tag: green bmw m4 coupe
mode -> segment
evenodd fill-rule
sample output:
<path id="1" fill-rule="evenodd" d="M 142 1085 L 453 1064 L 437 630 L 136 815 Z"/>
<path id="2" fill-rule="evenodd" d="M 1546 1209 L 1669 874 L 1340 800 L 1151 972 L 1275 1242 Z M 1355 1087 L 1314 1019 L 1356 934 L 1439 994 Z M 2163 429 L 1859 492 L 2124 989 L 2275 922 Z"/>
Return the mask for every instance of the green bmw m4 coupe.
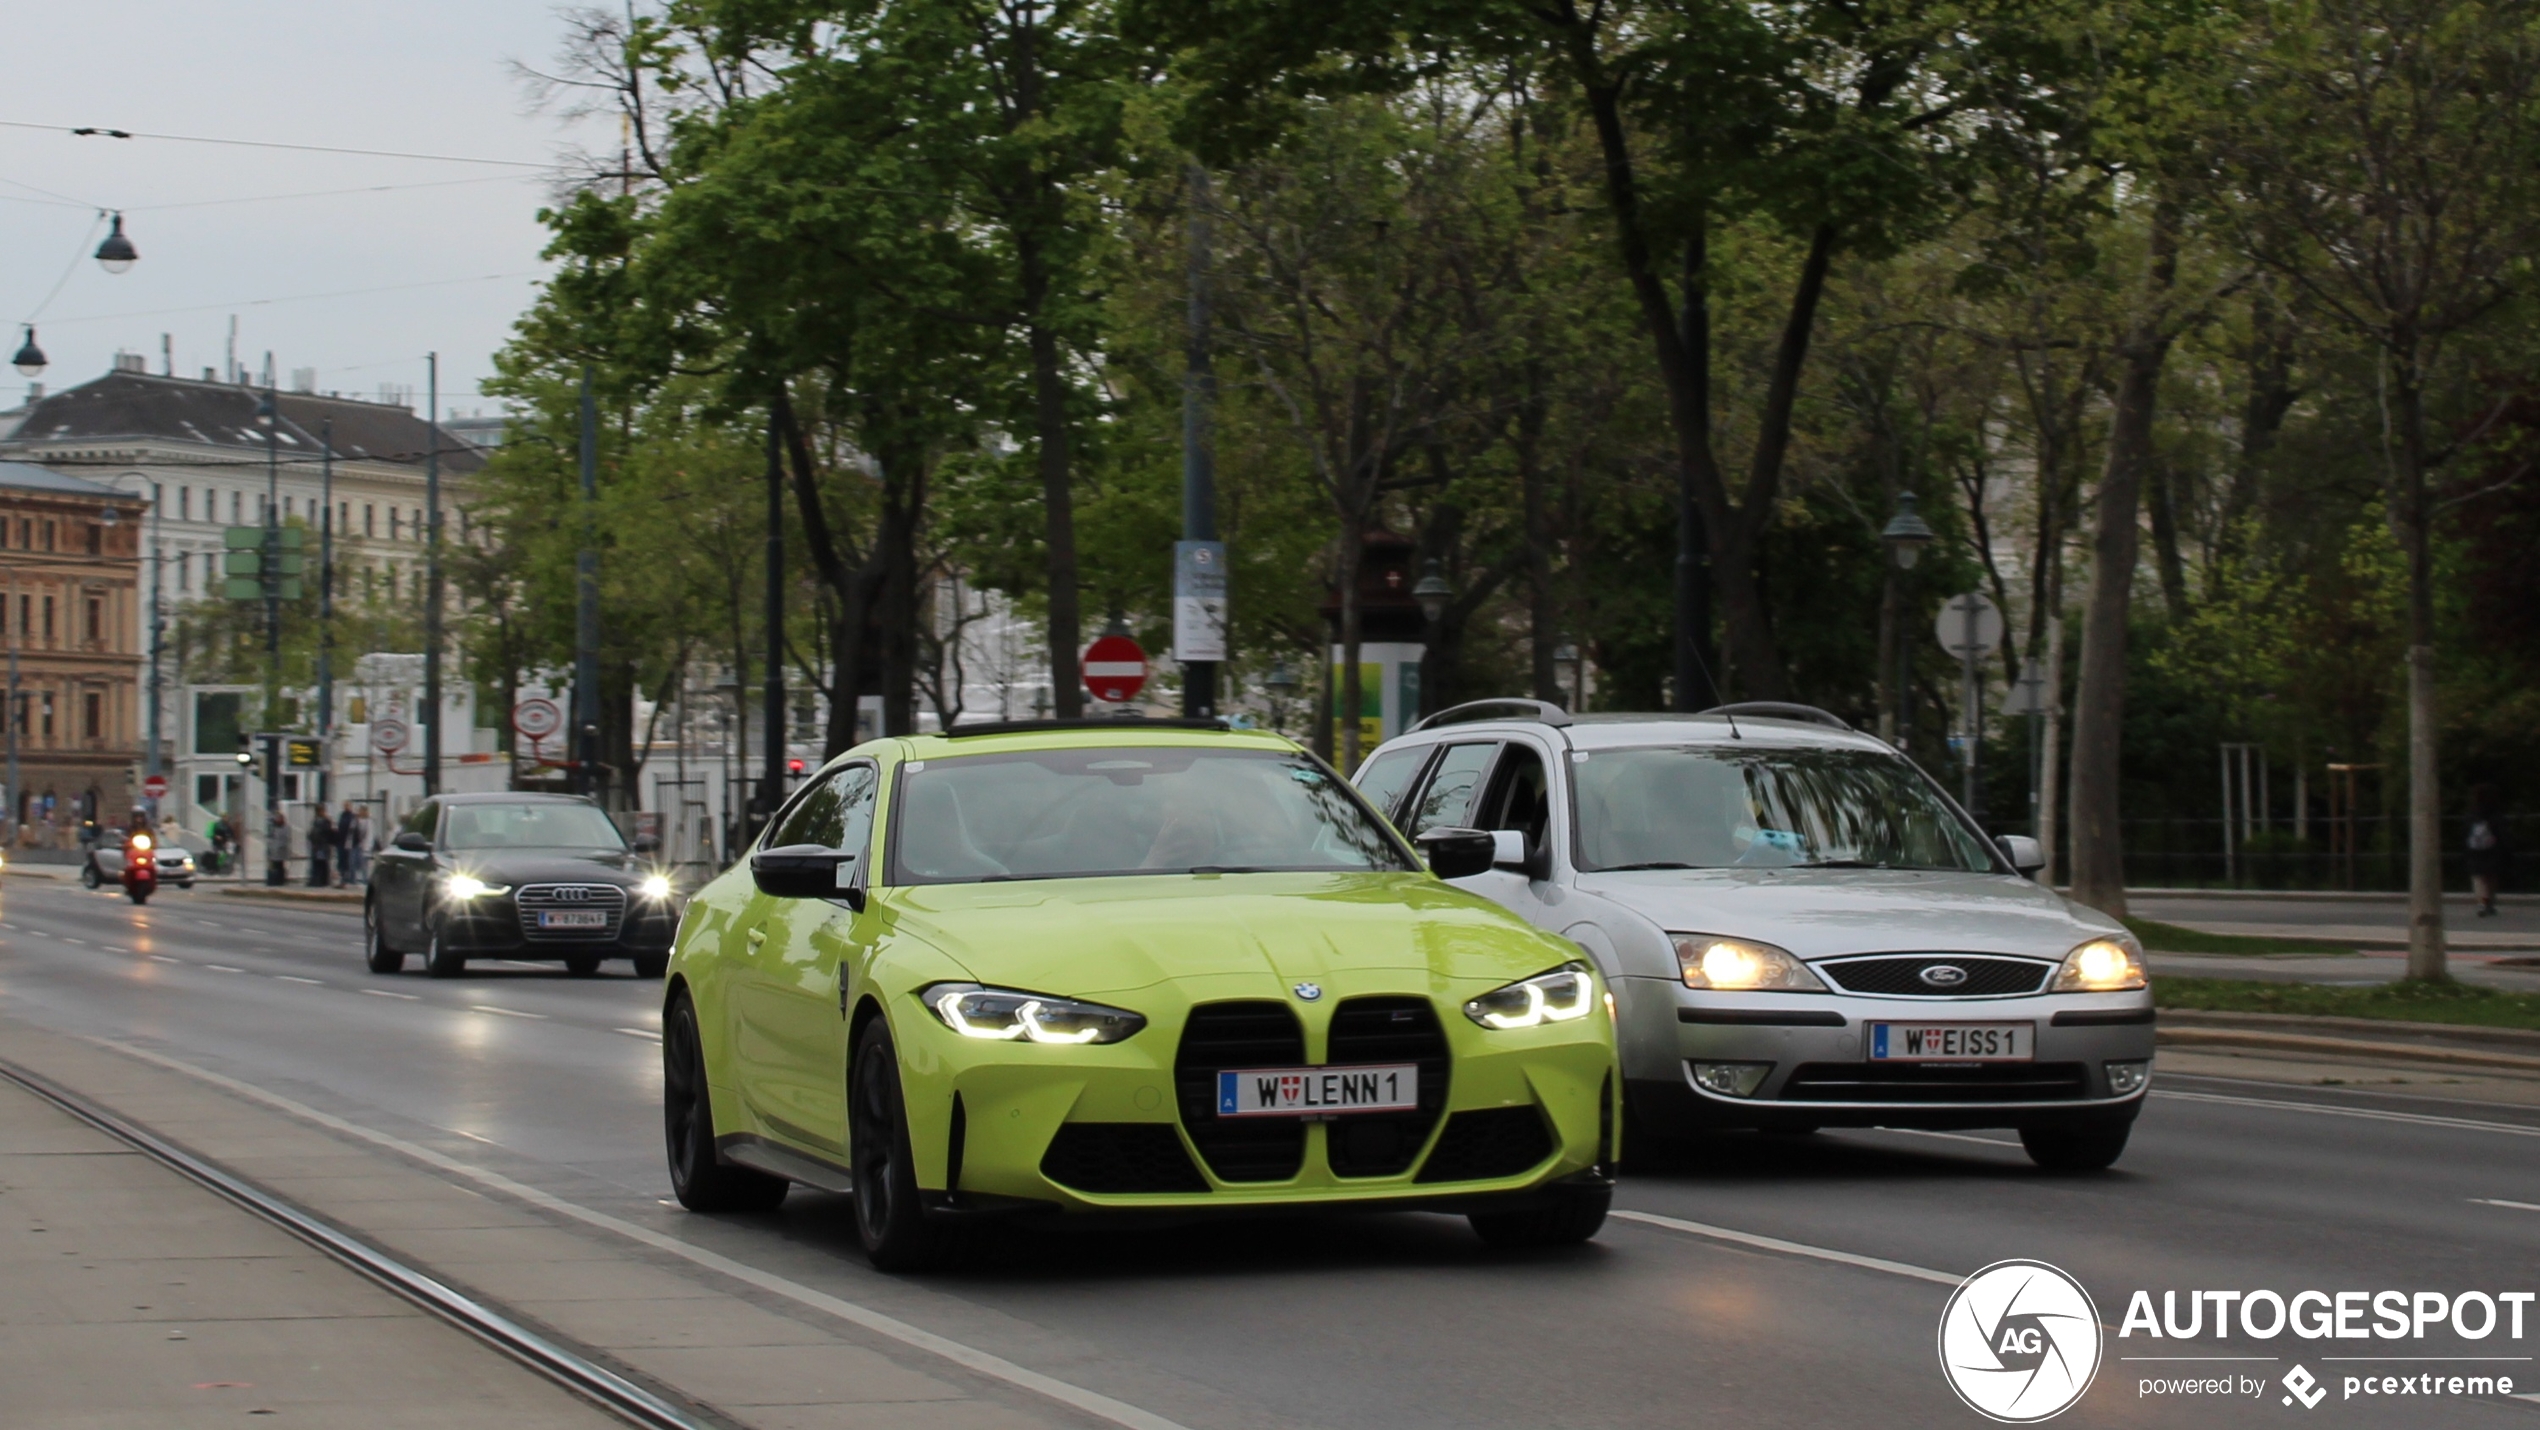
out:
<path id="1" fill-rule="evenodd" d="M 665 988 L 666 1148 L 679 1201 L 699 1212 L 773 1207 L 795 1182 L 852 1195 L 863 1245 L 886 1270 L 925 1265 L 965 1218 L 1008 1212 L 1341 1206 L 1454 1210 L 1494 1243 L 1544 1245 L 1592 1237 L 1609 1204 L 1619 1095 L 1610 998 L 1576 948 L 1441 880 L 1489 867 L 1493 837 L 1475 830 L 1430 830 L 1417 853 L 1333 771 L 1285 738 L 1197 722 L 1110 721 L 986 726 L 871 742 L 838 758 L 795 792 L 748 859 L 700 890 L 685 910 Z"/>

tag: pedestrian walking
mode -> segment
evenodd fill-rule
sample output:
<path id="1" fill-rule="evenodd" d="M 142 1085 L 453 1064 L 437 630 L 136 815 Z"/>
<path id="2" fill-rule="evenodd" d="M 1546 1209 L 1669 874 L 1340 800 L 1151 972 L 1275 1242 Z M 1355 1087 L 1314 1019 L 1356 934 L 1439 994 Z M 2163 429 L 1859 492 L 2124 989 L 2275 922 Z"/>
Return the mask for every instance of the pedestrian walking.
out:
<path id="1" fill-rule="evenodd" d="M 331 884 L 331 856 L 336 846 L 338 837 L 335 823 L 323 801 L 314 803 L 307 837 L 309 856 L 308 887 L 325 888 Z"/>
<path id="2" fill-rule="evenodd" d="M 359 884 L 364 877 L 366 861 L 366 824 L 353 803 L 348 802 L 341 809 L 337 823 L 336 853 L 340 882 L 348 888 Z"/>
<path id="3" fill-rule="evenodd" d="M 2477 917 L 2495 917 L 2497 894 L 2510 866 L 2511 852 L 2500 789 L 2495 784 L 2480 784 L 2472 789 L 2470 819 L 2465 840 L 2468 870 L 2478 903 Z"/>

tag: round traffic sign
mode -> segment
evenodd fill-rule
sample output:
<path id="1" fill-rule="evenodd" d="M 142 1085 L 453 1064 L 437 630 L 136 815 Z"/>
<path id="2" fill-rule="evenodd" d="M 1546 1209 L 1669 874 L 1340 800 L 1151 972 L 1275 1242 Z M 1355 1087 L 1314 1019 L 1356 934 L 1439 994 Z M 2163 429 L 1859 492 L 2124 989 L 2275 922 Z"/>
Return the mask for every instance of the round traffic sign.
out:
<path id="1" fill-rule="evenodd" d="M 517 733 L 535 742 L 540 742 L 560 730 L 563 720 L 561 710 L 554 701 L 539 697 L 530 697 L 517 702 L 513 713 L 512 722 Z"/>
<path id="2" fill-rule="evenodd" d="M 1134 698 L 1143 687 L 1147 676 L 1146 655 L 1138 644 L 1127 636 L 1107 635 L 1097 639 L 1087 649 L 1083 658 L 1083 680 L 1087 689 L 1096 699 L 1109 703 L 1122 703 Z"/>
<path id="3" fill-rule="evenodd" d="M 164 775 L 153 774 L 146 777 L 142 783 L 142 790 L 146 797 L 154 801 L 164 797 L 168 788 L 168 782 Z"/>
<path id="4" fill-rule="evenodd" d="M 1935 632 L 1942 646 L 1951 654 L 1960 658 L 1989 656 L 2000 645 L 2005 629 L 2002 614 L 1992 601 L 1980 592 L 1966 592 L 1952 597 L 1944 603 L 1935 623 Z"/>
<path id="5" fill-rule="evenodd" d="M 406 747 L 409 732 L 404 722 L 393 718 L 384 718 L 374 722 L 371 731 L 371 743 L 373 748 L 384 754 L 393 755 Z"/>

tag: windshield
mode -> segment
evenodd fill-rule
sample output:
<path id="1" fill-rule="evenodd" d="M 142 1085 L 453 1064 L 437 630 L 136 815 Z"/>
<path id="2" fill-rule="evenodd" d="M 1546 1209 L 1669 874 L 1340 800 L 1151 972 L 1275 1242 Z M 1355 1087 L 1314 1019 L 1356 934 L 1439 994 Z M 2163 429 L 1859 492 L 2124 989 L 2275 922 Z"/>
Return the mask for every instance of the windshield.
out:
<path id="1" fill-rule="evenodd" d="M 1307 756 L 1274 751 L 1115 746 L 950 758 L 904 765 L 894 839 L 893 883 L 924 884 L 1151 873 L 1404 870 L 1412 867 L 1388 834 L 1344 785 Z"/>
<path id="2" fill-rule="evenodd" d="M 1647 748 L 1595 752 L 1574 766 L 1580 827 L 1580 862 L 1584 869 L 1858 867 L 1995 872 L 1991 851 L 1900 757 L 1869 751 L 1830 749 Z"/>
<path id="3" fill-rule="evenodd" d="M 577 803 L 526 802 L 517 804 L 469 804 L 448 806 L 442 837 L 444 848 L 461 851 L 537 848 L 541 849 L 620 850 L 625 844 L 613 822 L 599 808 Z"/>

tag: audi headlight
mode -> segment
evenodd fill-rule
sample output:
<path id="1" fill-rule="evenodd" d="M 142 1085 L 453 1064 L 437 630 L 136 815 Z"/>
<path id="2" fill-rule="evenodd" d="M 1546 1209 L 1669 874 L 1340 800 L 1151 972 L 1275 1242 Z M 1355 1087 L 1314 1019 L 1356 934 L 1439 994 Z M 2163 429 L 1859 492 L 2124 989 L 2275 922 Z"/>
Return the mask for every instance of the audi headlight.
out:
<path id="1" fill-rule="evenodd" d="M 482 897 L 507 893 L 511 886 L 490 884 L 471 875 L 452 873 L 444 879 L 442 889 L 444 896 L 455 901 L 466 902 Z"/>
<path id="2" fill-rule="evenodd" d="M 1757 941 L 1700 934 L 1671 934 L 1684 982 L 1689 988 L 1724 991 L 1825 992 L 1826 986 L 1805 963 L 1784 949 Z"/>
<path id="3" fill-rule="evenodd" d="M 2075 947 L 2065 957 L 2052 983 L 2053 992 L 2097 992 L 2142 989 L 2148 985 L 2142 954 L 2130 940 L 2102 936 Z"/>
<path id="4" fill-rule="evenodd" d="M 671 897 L 673 892 L 673 883 L 666 875 L 654 874 L 644 878 L 639 886 L 638 892 L 645 900 L 662 901 Z"/>
<path id="5" fill-rule="evenodd" d="M 1480 1026 L 1496 1030 L 1522 1029 L 1583 1018 L 1598 1004 L 1593 976 L 1585 964 L 1574 963 L 1494 990 L 1468 1001 L 1463 1008 L 1465 1015 Z"/>
<path id="6" fill-rule="evenodd" d="M 921 999 L 946 1026 L 965 1037 L 996 1041 L 1025 1041 L 1044 1044 L 1092 1044 L 1121 1042 L 1141 1029 L 1147 1020 L 1137 1013 L 1079 1000 L 959 983 L 933 985 L 920 994 Z"/>

